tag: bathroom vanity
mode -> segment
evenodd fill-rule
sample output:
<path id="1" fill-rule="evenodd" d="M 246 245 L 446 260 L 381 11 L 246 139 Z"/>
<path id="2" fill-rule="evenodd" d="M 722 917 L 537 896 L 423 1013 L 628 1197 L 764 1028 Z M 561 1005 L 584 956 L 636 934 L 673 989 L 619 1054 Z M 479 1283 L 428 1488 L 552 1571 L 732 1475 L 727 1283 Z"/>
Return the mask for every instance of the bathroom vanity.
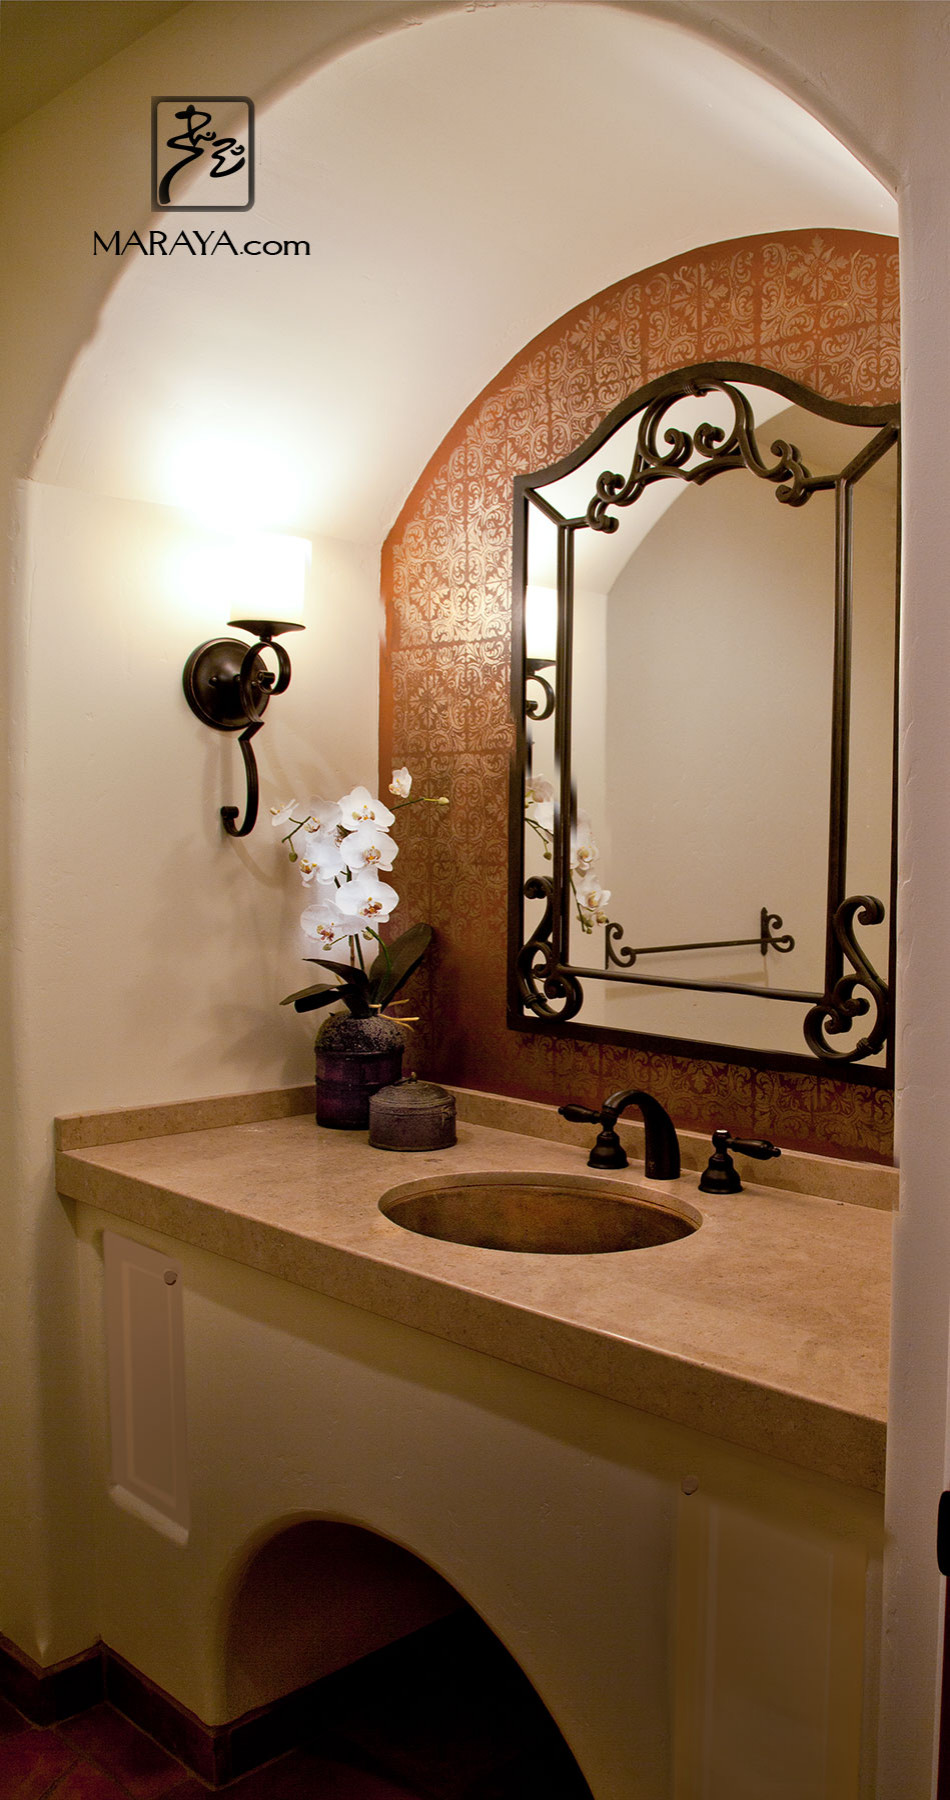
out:
<path id="1" fill-rule="evenodd" d="M 364 1134 L 316 1129 L 306 1088 L 58 1122 L 58 1188 L 76 1207 L 99 1540 L 104 1642 L 208 1725 L 218 1725 L 287 1692 L 286 1668 L 265 1646 L 235 1654 L 227 1629 L 235 1582 L 252 1549 L 294 1519 L 328 1518 L 360 1524 L 413 1551 L 468 1599 L 522 1664 L 571 1746 L 598 1800 L 863 1800 L 872 1793 L 885 1429 L 890 1230 L 896 1171 L 797 1155 L 753 1171 L 740 1195 L 708 1196 L 697 1189 L 709 1142 L 684 1135 L 684 1174 L 675 1182 L 645 1183 L 638 1167 L 602 1178 L 586 1168 L 591 1129 L 560 1120 L 553 1108 L 458 1092 L 459 1143 L 411 1157 L 369 1149 Z M 392 1190 L 498 1175 L 585 1179 L 664 1201 L 698 1228 L 650 1248 L 584 1256 L 487 1249 L 406 1231 L 379 1208 Z M 157 1257 L 181 1321 L 182 1367 L 169 1375 L 166 1439 L 186 1506 L 176 1520 L 119 1480 L 109 1445 L 102 1235 Z M 134 1332 L 125 1334 L 124 1419 L 133 1439 L 137 1406 Z M 301 1683 L 327 1672 L 314 1619 L 298 1673 Z M 633 1122 L 620 1128 L 633 1158 L 643 1138 Z"/>

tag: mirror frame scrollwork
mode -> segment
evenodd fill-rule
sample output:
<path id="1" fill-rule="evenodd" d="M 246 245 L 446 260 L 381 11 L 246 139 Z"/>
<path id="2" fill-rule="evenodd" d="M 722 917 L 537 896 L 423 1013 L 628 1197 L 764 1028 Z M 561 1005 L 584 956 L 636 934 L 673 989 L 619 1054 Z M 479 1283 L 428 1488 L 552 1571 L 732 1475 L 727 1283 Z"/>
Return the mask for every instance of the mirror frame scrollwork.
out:
<path id="1" fill-rule="evenodd" d="M 834 1075 L 876 1086 L 892 1085 L 893 993 L 858 941 L 855 928 L 889 921 L 889 967 L 893 971 L 896 813 L 896 669 L 894 701 L 890 895 L 846 894 L 852 633 L 853 492 L 856 481 L 899 442 L 899 406 L 856 406 L 827 399 L 777 372 L 750 364 L 714 362 L 684 368 L 654 380 L 617 405 L 586 442 L 548 469 L 518 476 L 514 483 L 513 562 L 512 707 L 517 733 L 511 785 L 508 1025 L 515 1029 L 619 1042 L 686 1055 Z M 575 965 L 568 960 L 571 887 L 570 834 L 560 823 L 571 816 L 571 662 L 575 534 L 582 527 L 612 533 L 620 524 L 614 509 L 630 506 L 656 482 L 675 480 L 699 485 L 740 468 L 773 485 L 778 504 L 801 508 L 818 489 L 835 490 L 834 625 L 826 930 L 822 992 L 756 987 L 739 982 L 652 975 L 633 968 L 639 956 L 674 949 L 711 949 L 715 945 L 622 946 L 623 927 L 607 922 L 603 968 Z M 589 1025 L 579 1019 L 586 979 L 745 994 L 806 1005 L 802 1037 L 809 1053 L 800 1055 Z M 749 399 L 736 384 L 759 386 L 822 418 L 875 431 L 845 466 L 833 474 L 812 475 L 794 444 L 776 438 L 764 456 Z M 526 656 L 525 597 L 528 584 L 529 509 L 538 507 L 557 529 L 558 634 L 553 683 L 543 674 L 553 663 Z M 525 876 L 524 801 L 530 722 L 553 716 L 557 778 L 551 874 Z M 539 491 L 575 471 L 637 413 L 642 414 L 629 472 L 603 470 L 584 516 L 565 520 Z M 723 394 L 734 408 L 731 428 L 703 423 L 690 434 L 670 423 L 659 440 L 668 413 L 678 400 Z M 780 955 L 794 946 L 781 918 L 762 905 L 759 934 L 729 944 L 752 943 Z M 524 900 L 544 902 L 543 914 L 526 937 Z M 869 1066 L 865 1059 L 885 1050 L 886 1064 Z M 854 1021 L 867 1019 L 867 1028 L 855 1038 Z M 835 1038 L 848 1034 L 848 1044 L 837 1048 Z"/>

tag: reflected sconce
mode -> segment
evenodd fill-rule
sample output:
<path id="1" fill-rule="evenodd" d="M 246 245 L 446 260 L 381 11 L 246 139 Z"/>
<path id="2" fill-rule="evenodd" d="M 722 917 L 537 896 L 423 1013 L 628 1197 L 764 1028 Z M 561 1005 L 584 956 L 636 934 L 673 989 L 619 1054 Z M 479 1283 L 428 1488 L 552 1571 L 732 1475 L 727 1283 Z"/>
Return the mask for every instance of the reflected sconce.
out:
<path id="1" fill-rule="evenodd" d="M 287 691 L 292 673 L 288 651 L 275 639 L 289 631 L 303 629 L 304 588 L 312 545 L 304 538 L 264 535 L 231 543 L 215 556 L 214 582 L 227 603 L 229 624 L 253 635 L 253 643 L 224 637 L 204 642 L 190 654 L 183 671 L 183 689 L 190 708 L 202 722 L 218 731 L 239 731 L 247 788 L 244 820 L 238 825 L 239 807 L 227 804 L 220 809 L 224 829 L 230 836 L 245 837 L 255 828 L 259 802 L 258 774 L 252 739 L 262 727 L 269 698 Z M 276 671 L 269 669 L 261 652 L 272 649 L 277 663 Z"/>
<path id="2" fill-rule="evenodd" d="M 555 710 L 555 695 L 553 687 L 540 671 L 556 666 L 558 607 L 557 590 L 529 585 L 525 593 L 525 685 L 535 683 L 541 690 L 542 699 L 525 696 L 525 712 L 528 717 L 539 722 L 548 719 Z"/>

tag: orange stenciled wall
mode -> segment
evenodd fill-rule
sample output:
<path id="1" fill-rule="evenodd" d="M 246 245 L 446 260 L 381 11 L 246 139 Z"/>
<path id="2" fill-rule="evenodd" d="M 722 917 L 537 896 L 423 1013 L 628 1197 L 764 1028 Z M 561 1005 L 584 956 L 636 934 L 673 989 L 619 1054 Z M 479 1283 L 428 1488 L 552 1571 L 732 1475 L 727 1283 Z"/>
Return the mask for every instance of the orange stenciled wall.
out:
<path id="1" fill-rule="evenodd" d="M 505 1019 L 509 755 L 513 737 L 509 693 L 512 483 L 516 474 L 547 466 L 580 444 L 625 394 L 675 367 L 708 360 L 741 360 L 771 366 L 833 398 L 869 404 L 897 400 L 899 389 L 898 254 L 894 239 L 843 230 L 809 230 L 753 237 L 701 248 L 636 274 L 586 301 L 546 330 L 498 374 L 453 428 L 425 469 L 384 545 L 382 571 L 388 631 L 382 660 L 381 773 L 408 764 L 416 793 L 449 794 L 450 809 L 414 807 L 401 814 L 399 878 L 402 921 L 429 920 L 438 931 L 437 947 L 411 992 L 417 1014 L 406 1065 L 444 1081 L 544 1101 L 597 1102 L 620 1086 L 645 1085 L 667 1105 L 678 1125 L 703 1129 L 721 1123 L 783 1143 L 843 1154 L 887 1158 L 892 1150 L 891 1094 L 824 1074 L 787 1073 L 508 1030 Z"/>

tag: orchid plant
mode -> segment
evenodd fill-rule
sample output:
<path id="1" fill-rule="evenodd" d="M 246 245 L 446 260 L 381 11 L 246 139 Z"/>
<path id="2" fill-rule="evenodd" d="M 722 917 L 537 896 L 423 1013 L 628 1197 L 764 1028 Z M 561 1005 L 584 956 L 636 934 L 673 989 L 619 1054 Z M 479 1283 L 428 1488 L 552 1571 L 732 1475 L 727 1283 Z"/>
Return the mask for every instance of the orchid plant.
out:
<path id="1" fill-rule="evenodd" d="M 593 838 L 591 820 L 586 813 L 578 810 L 571 830 L 570 880 L 581 930 L 589 935 L 595 926 L 608 923 L 606 909 L 611 893 L 599 885 L 596 868 L 599 853 Z M 553 853 L 554 815 L 554 790 L 551 782 L 542 776 L 529 776 L 526 782 L 525 795 L 525 822 L 541 841 L 545 859 L 551 861 Z"/>
<path id="2" fill-rule="evenodd" d="M 378 929 L 387 923 L 400 898 L 394 888 L 379 877 L 392 871 L 399 847 L 390 834 L 397 809 L 414 804 L 446 806 L 447 797 L 410 796 L 412 777 L 406 767 L 394 770 L 389 790 L 395 801 L 391 810 L 364 786 L 357 786 L 334 803 L 312 798 L 301 804 L 295 800 L 271 809 L 274 828 L 288 827 L 282 839 L 305 887 L 314 889 L 314 898 L 299 917 L 303 933 L 326 954 L 304 958 L 333 973 L 336 985 L 321 983 L 288 996 L 283 1002 L 304 1013 L 341 1000 L 355 1017 L 371 1017 L 389 1004 L 423 958 L 433 935 L 431 926 L 418 923 L 387 946 Z M 333 959 L 327 953 L 345 944 L 348 961 Z M 374 943 L 379 947 L 370 962 L 363 945 Z"/>

